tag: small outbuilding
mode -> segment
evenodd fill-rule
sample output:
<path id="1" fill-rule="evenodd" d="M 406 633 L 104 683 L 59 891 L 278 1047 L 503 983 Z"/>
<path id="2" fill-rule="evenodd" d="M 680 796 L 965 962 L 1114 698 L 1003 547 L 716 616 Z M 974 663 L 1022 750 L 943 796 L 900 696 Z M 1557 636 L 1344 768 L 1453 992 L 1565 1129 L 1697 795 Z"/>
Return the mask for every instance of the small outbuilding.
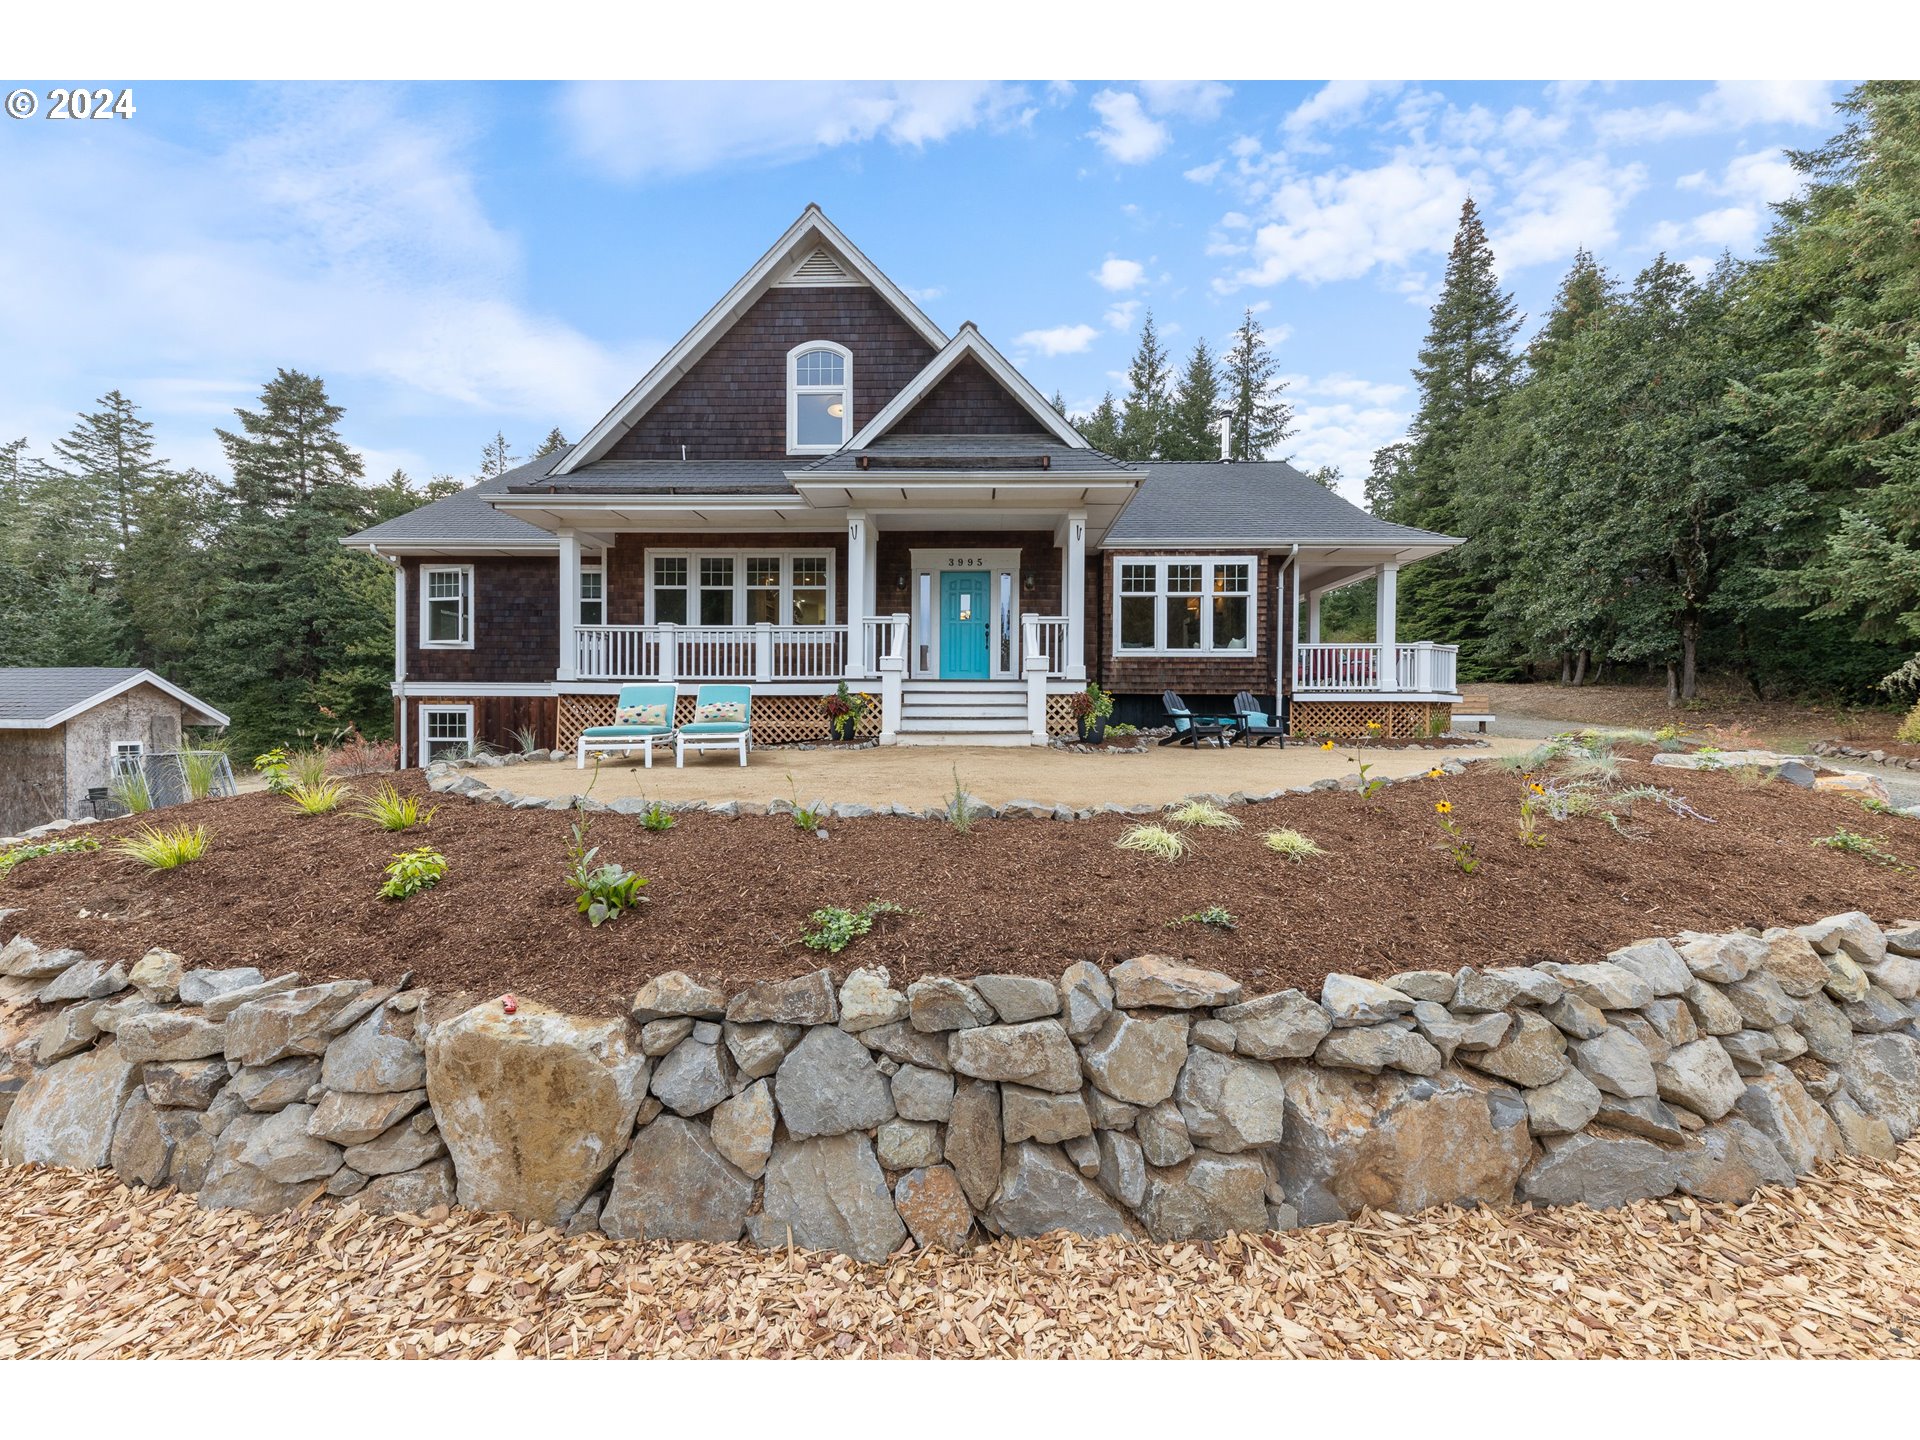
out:
<path id="1" fill-rule="evenodd" d="M 11 835 L 58 818 L 82 819 L 95 813 L 88 792 L 111 785 L 116 764 L 182 750 L 183 726 L 225 727 L 229 717 L 148 669 L 130 667 L 65 667 L 57 668 L 0 668 L 0 835 Z"/>

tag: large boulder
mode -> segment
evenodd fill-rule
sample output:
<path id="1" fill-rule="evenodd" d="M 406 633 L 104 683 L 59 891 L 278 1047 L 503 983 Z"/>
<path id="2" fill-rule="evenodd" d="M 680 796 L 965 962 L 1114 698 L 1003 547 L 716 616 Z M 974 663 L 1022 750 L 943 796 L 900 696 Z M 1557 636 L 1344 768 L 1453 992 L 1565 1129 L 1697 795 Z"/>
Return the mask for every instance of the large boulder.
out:
<path id="1" fill-rule="evenodd" d="M 1061 1003 L 1058 989 L 1054 983 L 1039 977 L 1003 974 L 978 975 L 972 982 L 973 989 L 990 1004 L 1002 1023 L 1019 1023 L 1051 1017 L 1060 1014 Z"/>
<path id="2" fill-rule="evenodd" d="M 1641 942 L 1610 953 L 1607 958 L 1609 963 L 1632 973 L 1645 982 L 1654 997 L 1677 996 L 1684 993 L 1692 977 L 1684 959 L 1668 939 L 1661 938 Z"/>
<path id="3" fill-rule="evenodd" d="M 1772 1063 L 1761 1075 L 1751 1078 L 1735 1108 L 1739 1115 L 1769 1139 L 1797 1175 L 1808 1172 L 1816 1162 L 1837 1157 L 1843 1150 L 1841 1138 L 1829 1115 L 1784 1066 Z"/>
<path id="4" fill-rule="evenodd" d="M 344 1162 L 340 1147 L 312 1134 L 311 1127 L 316 1111 L 314 1107 L 299 1103 L 270 1115 L 253 1132 L 237 1159 L 272 1183 L 291 1185 L 329 1178 Z"/>
<path id="5" fill-rule="evenodd" d="M 723 1038 L 726 1049 L 740 1073 L 752 1080 L 772 1076 L 780 1063 L 805 1033 L 803 1027 L 772 1022 L 740 1024 L 729 1022 L 723 1028 Z"/>
<path id="6" fill-rule="evenodd" d="M 1122 1009 L 1158 1009 L 1185 1010 L 1235 1005 L 1242 999 L 1242 986 L 1222 973 L 1187 965 L 1170 956 L 1149 955 L 1132 958 L 1115 967 L 1109 977 L 1113 988 L 1115 1005 Z"/>
<path id="7" fill-rule="evenodd" d="M 67 1001 L 102 999 L 126 989 L 129 983 L 125 965 L 104 959 L 78 958 L 42 989 L 39 998 L 44 1005 Z"/>
<path id="8" fill-rule="evenodd" d="M 790 1243 L 804 1248 L 837 1251 L 869 1263 L 883 1262 L 907 1235 L 869 1141 L 864 1135 L 850 1133 L 776 1144 L 767 1167 L 761 1211 L 746 1222 L 753 1241 L 764 1248 L 780 1248 Z"/>
<path id="9" fill-rule="evenodd" d="M 1099 1030 L 1114 1007 L 1114 992 L 1112 984 L 1097 966 L 1085 961 L 1070 965 L 1063 974 L 1058 987 L 1061 1000 L 1061 1015 L 1069 1036 L 1076 1041 L 1087 1039 Z"/>
<path id="10" fill-rule="evenodd" d="M 273 1115 L 245 1114 L 233 1117 L 210 1143 L 211 1153 L 195 1198 L 202 1208 L 239 1208 L 258 1214 L 278 1213 L 305 1204 L 325 1192 L 326 1180 L 318 1177 L 291 1182 L 277 1181 L 245 1157 L 271 1149 L 285 1122 L 279 1122 L 285 1111 Z M 181 1152 L 192 1143 L 184 1140 L 175 1153 L 175 1183 L 191 1189 L 177 1172 L 181 1169 Z M 262 1146 L 255 1146 L 269 1126 L 277 1126 Z M 191 1168 L 197 1172 L 200 1163 L 195 1159 Z"/>
<path id="11" fill-rule="evenodd" d="M 1051 1144 L 1093 1134 L 1091 1114 L 1080 1092 L 1060 1094 L 1008 1083 L 1001 1087 L 1002 1121 L 1005 1142 L 1010 1144 L 1029 1139 Z"/>
<path id="12" fill-rule="evenodd" d="M 1887 948 L 1884 933 L 1865 912 L 1852 910 L 1795 928 L 1822 955 L 1845 954 L 1860 966 L 1871 966 L 1883 959 Z"/>
<path id="13" fill-rule="evenodd" d="M 110 1161 L 117 1178 L 127 1185 L 157 1186 L 164 1180 L 171 1156 L 172 1139 L 159 1122 L 160 1112 L 151 1103 L 144 1089 L 135 1087 L 117 1120 L 110 1150 Z"/>
<path id="14" fill-rule="evenodd" d="M 502 1211 L 555 1226 L 564 1225 L 616 1162 L 626 1145 L 648 1085 L 648 1062 L 630 1038 L 626 1021 L 577 1018 L 525 1001 L 513 1016 L 487 1001 L 430 1029 L 425 1042 L 429 1092 L 457 1173 L 459 1203 L 478 1210 Z"/>
<path id="15" fill-rule="evenodd" d="M 1803 998 L 1821 991 L 1828 979 L 1828 970 L 1821 956 L 1806 938 L 1791 929 L 1778 928 L 1766 930 L 1760 938 L 1767 948 L 1760 961 L 1761 968 L 1773 978 L 1788 995 Z"/>
<path id="16" fill-rule="evenodd" d="M 345 1091 L 327 1090 L 314 1109 L 308 1128 L 308 1134 L 344 1146 L 353 1146 L 372 1141 L 412 1114 L 427 1102 L 427 1092 L 423 1089 L 396 1093 L 362 1094 Z"/>
<path id="17" fill-rule="evenodd" d="M 782 1119 L 794 1139 L 873 1129 L 896 1114 L 886 1077 L 879 1071 L 866 1047 L 851 1034 L 832 1026 L 817 1026 L 809 1030 L 778 1067 L 773 1083 L 775 1100 Z"/>
<path id="18" fill-rule="evenodd" d="M 1583 964 L 1562 964 L 1547 962 L 1537 967 L 1560 981 L 1565 991 L 1602 1010 L 1636 1010 L 1656 996 L 1651 984 L 1632 969 L 1608 961 Z"/>
<path id="19" fill-rule="evenodd" d="M 944 1122 L 950 1119 L 955 1089 L 953 1077 L 948 1073 L 911 1065 L 902 1065 L 892 1077 L 890 1086 L 896 1111 L 903 1119 Z"/>
<path id="20" fill-rule="evenodd" d="M 356 1193 L 356 1201 L 366 1213 L 381 1215 L 392 1214 L 422 1215 L 441 1207 L 450 1207 L 456 1199 L 456 1178 L 452 1164 L 444 1159 L 437 1159 L 414 1169 L 375 1177 Z"/>
<path id="21" fill-rule="evenodd" d="M 1391 1025 L 1336 1029 L 1322 1040 L 1316 1051 L 1316 1061 L 1325 1066 L 1360 1070 L 1374 1073 L 1389 1068 L 1417 1075 L 1431 1075 L 1438 1072 L 1443 1062 L 1441 1051 L 1421 1034 Z"/>
<path id="22" fill-rule="evenodd" d="M 912 982 L 905 993 L 909 1020 L 914 1029 L 924 1033 L 951 1032 L 995 1023 L 997 1016 L 992 1006 L 969 986 L 955 979 L 944 977 L 927 977 Z"/>
<path id="23" fill-rule="evenodd" d="M 602 1231 L 615 1239 L 733 1242 L 742 1235 L 753 1197 L 754 1181 L 723 1156 L 706 1125 L 667 1114 L 640 1128 L 628 1152 L 615 1169 L 612 1186 L 599 1218 Z"/>
<path id="24" fill-rule="evenodd" d="M 156 1010 L 126 1018 L 119 1026 L 117 1033 L 120 1046 L 128 1059 L 135 1062 L 196 1060 L 224 1054 L 227 1042 L 227 1026 L 189 1011 Z"/>
<path id="25" fill-rule="evenodd" d="M 900 1177 L 893 1192 L 895 1205 L 917 1245 L 957 1252 L 965 1248 L 973 1222 L 973 1211 L 957 1176 L 951 1166 L 937 1164 L 922 1168 L 917 1168 Z"/>
<path id="26" fill-rule="evenodd" d="M 1736 1116 L 1713 1125 L 1675 1159 L 1677 1188 L 1706 1202 L 1743 1203 L 1764 1185 L 1795 1185 L 1794 1171 L 1773 1143 L 1756 1128 Z"/>
<path id="27" fill-rule="evenodd" d="M 422 1111 L 411 1117 L 407 1124 L 398 1124 L 372 1140 L 348 1147 L 344 1154 L 345 1164 L 361 1175 L 378 1176 L 398 1174 L 417 1169 L 446 1155 L 446 1147 L 430 1112 Z"/>
<path id="28" fill-rule="evenodd" d="M 261 1113 L 276 1111 L 289 1104 L 304 1101 L 309 1093 L 320 1082 L 321 1062 L 316 1056 L 293 1056 L 261 1066 L 243 1067 L 233 1074 L 229 1092 L 245 1104 L 247 1109 Z"/>
<path id="29" fill-rule="evenodd" d="M 1535 1088 L 1550 1084 L 1564 1074 L 1569 1066 L 1564 1054 L 1568 1043 L 1562 1032 L 1547 1019 L 1529 1008 L 1514 1011 L 1514 1025 L 1499 1044 L 1488 1050 L 1469 1053 L 1462 1051 L 1458 1057 L 1468 1065 L 1524 1088 Z"/>
<path id="30" fill-rule="evenodd" d="M 329 1089 L 368 1093 L 393 1093 L 417 1089 L 425 1083 L 425 1056 L 415 1041 L 416 1016 L 383 1006 L 330 1042 L 325 1052 L 321 1082 Z"/>
<path id="31" fill-rule="evenodd" d="M 1001 1179 L 1003 1149 L 1000 1094 L 997 1084 L 965 1079 L 956 1085 L 951 1105 L 944 1148 L 946 1161 L 954 1170 L 972 1206 L 979 1211 L 990 1202 Z"/>
<path id="32" fill-rule="evenodd" d="M 696 1033 L 684 1038 L 654 1066 L 650 1089 L 667 1108 L 684 1117 L 704 1114 L 728 1097 L 731 1090 L 728 1055 L 716 1039 L 709 1042 Z M 859 1043 L 847 1037 L 856 1050 Z"/>
<path id="33" fill-rule="evenodd" d="M 1466 966 L 1457 973 L 1455 998 L 1449 1007 L 1461 1013 L 1490 1013 L 1511 1010 L 1519 1007 L 1549 1005 L 1560 999 L 1564 991 L 1558 980 L 1540 970 L 1528 967 L 1508 967 L 1482 971 Z"/>
<path id="34" fill-rule="evenodd" d="M 1578 1069 L 1570 1069 L 1558 1079 L 1545 1086 L 1524 1091 L 1530 1129 L 1537 1136 L 1572 1134 L 1584 1129 L 1595 1117 L 1603 1103 L 1602 1092 Z"/>
<path id="35" fill-rule="evenodd" d="M 1271 1063 L 1230 1057 L 1210 1050 L 1193 1049 L 1179 1078 L 1174 1098 L 1193 1143 L 1224 1153 L 1232 1153 L 1276 1143 L 1282 1138 L 1287 1097 L 1279 1075 Z"/>
<path id="36" fill-rule="evenodd" d="M 1410 995 L 1380 983 L 1348 974 L 1335 972 L 1324 977 L 1321 1002 L 1335 1027 L 1366 1026 L 1411 1013 L 1416 1002 Z"/>
<path id="37" fill-rule="evenodd" d="M 44 981 L 51 980 L 86 958 L 82 952 L 67 948 L 42 948 L 24 935 L 15 935 L 0 951 L 0 974 L 25 980 Z"/>
<path id="38" fill-rule="evenodd" d="M 907 1019 L 910 1012 L 905 994 L 891 986 L 889 971 L 883 967 L 855 969 L 839 989 L 839 1028 L 854 1033 Z M 1051 994 L 1052 987 L 1042 980 L 1041 984 Z"/>
<path id="39" fill-rule="evenodd" d="M 1121 1235 L 1131 1231 L 1126 1214 L 1107 1195 L 1086 1179 L 1055 1147 L 1026 1142 L 1007 1147 L 999 1188 L 986 1212 L 987 1223 L 997 1233 L 1022 1239 L 1061 1230 L 1088 1236 Z"/>
<path id="40" fill-rule="evenodd" d="M 1520 1178 L 1520 1196 L 1541 1205 L 1583 1204 L 1601 1209 L 1671 1194 L 1680 1182 L 1676 1160 L 1670 1152 L 1643 1138 L 1584 1133 L 1545 1139 L 1542 1152 Z"/>
<path id="41" fill-rule="evenodd" d="M 710 1129 L 714 1143 L 722 1155 L 746 1176 L 756 1179 L 762 1175 L 770 1155 L 776 1128 L 776 1109 L 770 1083 L 762 1078 L 715 1108 L 710 1121 Z"/>
<path id="42" fill-rule="evenodd" d="M 1233 1027 L 1236 1052 L 1250 1058 L 1269 1060 L 1303 1058 L 1311 1054 L 1332 1027 L 1332 1020 L 1323 1007 L 1302 992 L 1292 989 L 1260 997 L 1215 1011 L 1215 1018 Z"/>
<path id="43" fill-rule="evenodd" d="M 1571 1052 L 1574 1065 L 1604 1092 L 1625 1098 L 1636 1098 L 1654 1095 L 1658 1091 L 1654 1068 L 1646 1048 L 1623 1028 L 1610 1027 L 1596 1037 L 1572 1043 Z"/>
<path id="44" fill-rule="evenodd" d="M 630 1012 L 635 1021 L 643 1024 L 662 1018 L 688 1017 L 703 1020 L 718 1020 L 726 1011 L 726 997 L 721 992 L 700 984 L 683 971 L 670 971 L 654 977 L 647 981 L 635 995 Z"/>
<path id="45" fill-rule="evenodd" d="M 148 1097 L 156 1107 L 204 1111 L 228 1082 L 229 1076 L 224 1059 L 208 1059 L 188 1062 L 161 1062 L 143 1065 L 141 1078 Z"/>
<path id="46" fill-rule="evenodd" d="M 1654 1068 L 1658 1095 L 1663 1100 L 1683 1106 L 1709 1121 L 1716 1121 L 1731 1111 L 1744 1092 L 1745 1086 L 1726 1050 L 1719 1041 L 1709 1037 L 1674 1047 Z"/>
<path id="47" fill-rule="evenodd" d="M 1306 1222 L 1340 1220 L 1365 1207 L 1409 1214 L 1440 1204 L 1506 1204 L 1529 1155 L 1528 1112 L 1518 1093 L 1449 1069 L 1428 1080 L 1390 1072 L 1375 1076 L 1295 1064 L 1282 1069 L 1287 1112 L 1284 1136 L 1276 1153 L 1283 1190 Z"/>
<path id="48" fill-rule="evenodd" d="M 1218 1238 L 1231 1231 L 1259 1231 L 1267 1228 L 1265 1168 L 1257 1157 L 1249 1154 L 1227 1155 L 1201 1150 L 1176 1168 L 1149 1170 L 1140 1216 L 1153 1239 L 1165 1242 Z"/>
<path id="49" fill-rule="evenodd" d="M 1895 1142 L 1904 1142 L 1920 1130 L 1920 1040 L 1899 1033 L 1857 1037 L 1852 1053 L 1839 1069 L 1845 1090 L 1866 1113 L 1884 1120 Z"/>
<path id="50" fill-rule="evenodd" d="M 1096 1087 L 1108 1095 L 1131 1104 L 1153 1105 L 1170 1097 L 1187 1058 L 1190 1020 L 1179 1011 L 1137 1018 L 1123 1011 L 1114 1012 L 1096 1036 L 1081 1046 L 1086 1073 Z"/>
<path id="51" fill-rule="evenodd" d="M 735 1023 L 774 1023 L 813 1026 L 835 1024 L 839 1017 L 837 992 L 831 970 L 821 969 L 799 977 L 761 982 L 734 996 L 727 1006 L 724 1018 Z"/>
<path id="52" fill-rule="evenodd" d="M 19 1091 L 0 1131 L 0 1164 L 13 1165 L 33 1163 L 94 1170 L 108 1165 L 115 1124 L 139 1077 L 139 1067 L 126 1059 L 115 1043 L 105 1043 L 38 1071 Z"/>

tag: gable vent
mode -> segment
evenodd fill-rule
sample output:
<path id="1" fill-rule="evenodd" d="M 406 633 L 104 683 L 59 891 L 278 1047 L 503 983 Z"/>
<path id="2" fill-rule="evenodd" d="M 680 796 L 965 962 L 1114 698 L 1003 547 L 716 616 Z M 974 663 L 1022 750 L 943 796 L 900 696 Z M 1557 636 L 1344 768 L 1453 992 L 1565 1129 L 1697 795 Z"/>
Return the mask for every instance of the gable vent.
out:
<path id="1" fill-rule="evenodd" d="M 783 286 L 807 286 L 856 285 L 861 283 L 851 275 L 829 251 L 821 246 L 796 265 L 779 284 Z"/>

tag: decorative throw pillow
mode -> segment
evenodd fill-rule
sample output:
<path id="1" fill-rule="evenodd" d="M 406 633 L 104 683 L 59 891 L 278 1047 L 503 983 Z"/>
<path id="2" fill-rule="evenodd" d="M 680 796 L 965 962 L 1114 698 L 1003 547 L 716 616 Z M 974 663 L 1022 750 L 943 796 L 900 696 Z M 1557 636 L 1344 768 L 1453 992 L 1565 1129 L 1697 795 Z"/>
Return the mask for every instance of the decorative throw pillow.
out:
<path id="1" fill-rule="evenodd" d="M 623 705 L 616 708 L 616 724 L 623 726 L 664 726 L 668 724 L 667 706 L 664 702 L 651 704 Z"/>
<path id="2" fill-rule="evenodd" d="M 746 707 L 743 702 L 736 701 L 706 702 L 697 706 L 694 723 L 723 722 L 740 722 L 746 719 Z"/>

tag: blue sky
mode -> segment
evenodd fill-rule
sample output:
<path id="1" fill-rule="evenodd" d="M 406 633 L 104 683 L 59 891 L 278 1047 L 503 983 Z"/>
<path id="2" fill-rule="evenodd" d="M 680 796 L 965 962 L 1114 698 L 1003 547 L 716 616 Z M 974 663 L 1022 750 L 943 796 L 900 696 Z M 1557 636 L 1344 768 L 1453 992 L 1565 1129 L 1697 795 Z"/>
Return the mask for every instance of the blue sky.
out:
<path id="1" fill-rule="evenodd" d="M 1140 315 L 1149 305 L 1174 349 L 1225 336 L 1250 304 L 1273 335 L 1299 421 L 1290 458 L 1342 466 L 1354 496 L 1369 453 L 1403 432 L 1414 398 L 1408 376 L 1464 194 L 1482 205 L 1507 282 L 1531 317 L 1540 316 L 1577 245 L 1628 277 L 1660 250 L 1703 267 L 1723 248 L 1749 255 L 1794 179 L 1780 152 L 1831 135 L 1840 82 L 1551 84 L 1258 82 L 277 85 L 141 83 L 134 119 L 74 124 L 0 121 L 8 216 L 0 238 L 0 434 L 44 449 L 95 396 L 117 385 L 144 408 L 172 460 L 225 470 L 213 431 L 282 364 L 324 375 L 371 473 L 471 474 L 496 427 L 523 453 L 553 425 L 580 435 L 812 200 L 948 330 L 971 318 L 1046 391 L 1083 408 L 1123 382 Z"/>

